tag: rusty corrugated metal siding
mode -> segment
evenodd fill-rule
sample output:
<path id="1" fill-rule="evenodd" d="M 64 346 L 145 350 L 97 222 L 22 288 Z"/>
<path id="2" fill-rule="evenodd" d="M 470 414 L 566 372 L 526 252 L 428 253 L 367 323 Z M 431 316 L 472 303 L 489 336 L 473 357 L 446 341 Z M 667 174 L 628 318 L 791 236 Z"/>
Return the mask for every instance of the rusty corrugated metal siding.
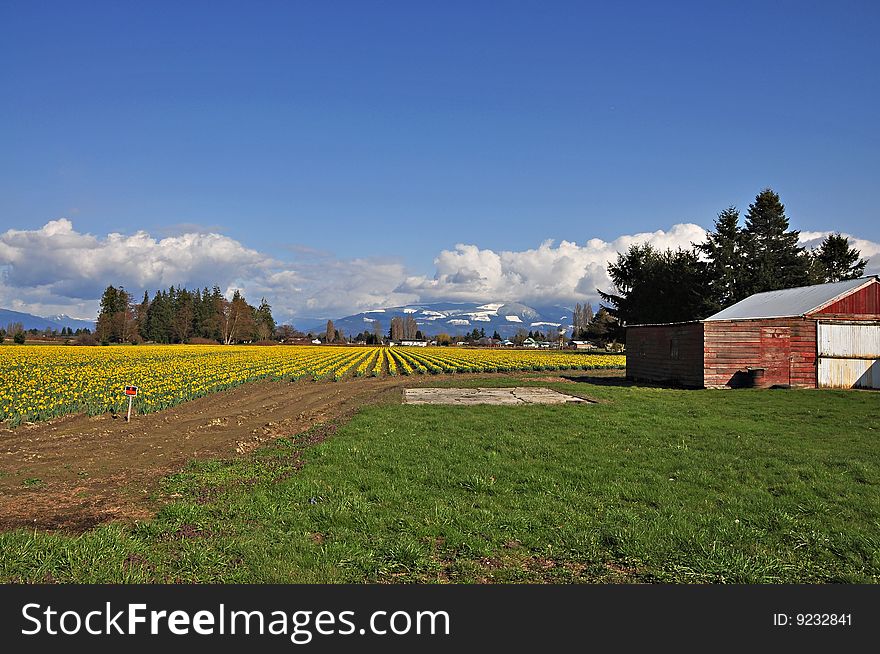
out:
<path id="1" fill-rule="evenodd" d="M 818 380 L 820 388 L 839 388 L 846 389 L 853 388 L 880 389 L 880 359 L 860 359 L 852 358 L 848 359 L 820 358 L 818 372 Z"/>
<path id="2" fill-rule="evenodd" d="M 819 362 L 818 367 L 818 383 L 819 387 L 842 388 L 880 388 L 880 322 L 833 322 L 819 321 L 817 325 Z"/>
<path id="3" fill-rule="evenodd" d="M 818 352 L 820 356 L 847 358 L 854 358 L 871 359 L 880 358 L 880 323 L 853 323 L 820 321 L 818 325 Z"/>

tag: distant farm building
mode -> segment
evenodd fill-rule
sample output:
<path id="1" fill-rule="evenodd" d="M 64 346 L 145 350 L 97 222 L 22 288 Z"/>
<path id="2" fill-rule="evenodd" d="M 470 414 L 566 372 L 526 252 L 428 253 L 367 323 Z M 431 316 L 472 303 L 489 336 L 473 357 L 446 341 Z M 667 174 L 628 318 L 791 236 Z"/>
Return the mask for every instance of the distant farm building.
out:
<path id="1" fill-rule="evenodd" d="M 779 385 L 810 388 L 880 388 L 880 279 L 874 277 L 755 294 L 702 321 L 656 325 L 633 325 L 626 329 L 627 379 L 678 384 L 685 386 L 711 388 Z"/>
<path id="2" fill-rule="evenodd" d="M 426 340 L 407 339 L 400 341 L 400 346 L 404 346 L 421 347 L 425 347 L 429 344 Z"/>
<path id="3" fill-rule="evenodd" d="M 579 349 L 586 350 L 596 349 L 595 345 L 589 341 L 579 340 L 572 340 L 569 345 L 575 349 Z"/>

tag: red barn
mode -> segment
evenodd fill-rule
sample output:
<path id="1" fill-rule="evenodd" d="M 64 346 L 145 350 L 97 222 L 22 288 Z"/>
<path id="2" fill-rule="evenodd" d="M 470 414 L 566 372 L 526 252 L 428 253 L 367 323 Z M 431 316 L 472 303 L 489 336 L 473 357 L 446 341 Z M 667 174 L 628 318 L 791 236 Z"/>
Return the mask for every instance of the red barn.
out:
<path id="1" fill-rule="evenodd" d="M 756 385 L 764 386 L 781 385 L 797 387 L 880 388 L 880 279 L 874 277 L 755 294 L 702 321 L 660 325 L 637 325 L 626 328 L 627 378 L 634 380 L 679 384 L 684 386 L 714 388 Z"/>

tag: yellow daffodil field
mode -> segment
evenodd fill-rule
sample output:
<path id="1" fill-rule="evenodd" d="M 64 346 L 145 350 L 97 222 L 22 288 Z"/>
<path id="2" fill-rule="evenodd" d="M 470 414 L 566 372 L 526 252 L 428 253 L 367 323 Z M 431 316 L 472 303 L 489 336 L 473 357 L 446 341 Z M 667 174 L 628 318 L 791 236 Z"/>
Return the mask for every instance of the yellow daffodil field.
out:
<path id="1" fill-rule="evenodd" d="M 622 368 L 626 363 L 623 355 L 530 350 L 381 347 L 153 345 L 139 346 L 78 347 L 64 346 L 0 346 L 0 421 L 9 426 L 76 413 L 96 414 L 123 410 L 127 401 L 122 389 L 132 384 L 139 388 L 136 407 L 139 414 L 158 411 L 194 398 L 256 380 L 307 379 L 337 381 L 346 377 L 577 369 Z"/>

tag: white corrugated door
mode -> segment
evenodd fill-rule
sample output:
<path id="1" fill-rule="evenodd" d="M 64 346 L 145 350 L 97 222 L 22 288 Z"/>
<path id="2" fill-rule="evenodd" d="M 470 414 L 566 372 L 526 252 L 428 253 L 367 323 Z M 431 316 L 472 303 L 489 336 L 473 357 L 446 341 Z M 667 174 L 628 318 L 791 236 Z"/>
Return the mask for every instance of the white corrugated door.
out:
<path id="1" fill-rule="evenodd" d="M 817 327 L 818 363 L 818 387 L 835 388 L 880 388 L 880 323 L 869 323 L 819 322 Z"/>

